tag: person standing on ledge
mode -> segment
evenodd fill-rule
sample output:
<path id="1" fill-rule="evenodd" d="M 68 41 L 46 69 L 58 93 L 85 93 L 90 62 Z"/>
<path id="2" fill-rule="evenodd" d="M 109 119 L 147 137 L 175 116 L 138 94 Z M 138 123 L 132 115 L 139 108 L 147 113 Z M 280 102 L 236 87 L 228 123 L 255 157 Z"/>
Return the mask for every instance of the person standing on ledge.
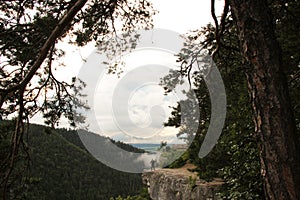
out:
<path id="1" fill-rule="evenodd" d="M 153 159 L 150 161 L 151 165 L 151 172 L 152 170 L 155 171 L 155 165 L 156 161 Z"/>

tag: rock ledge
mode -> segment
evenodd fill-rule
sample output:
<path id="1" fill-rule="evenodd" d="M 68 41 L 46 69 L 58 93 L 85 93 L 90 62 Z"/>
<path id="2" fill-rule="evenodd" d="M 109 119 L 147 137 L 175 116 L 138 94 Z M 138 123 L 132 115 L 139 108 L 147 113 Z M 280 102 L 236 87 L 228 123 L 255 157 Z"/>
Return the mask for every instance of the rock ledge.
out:
<path id="1" fill-rule="evenodd" d="M 188 169 L 191 169 L 192 165 L 190 164 L 178 169 L 159 169 L 155 171 L 147 172 L 142 173 L 143 182 L 148 186 L 148 191 L 150 195 L 151 199 L 156 200 L 209 200 L 218 200 L 220 199 L 217 194 L 220 188 L 223 183 L 221 179 L 216 179 L 211 182 L 207 182 L 200 180 L 195 173 L 189 171 Z"/>

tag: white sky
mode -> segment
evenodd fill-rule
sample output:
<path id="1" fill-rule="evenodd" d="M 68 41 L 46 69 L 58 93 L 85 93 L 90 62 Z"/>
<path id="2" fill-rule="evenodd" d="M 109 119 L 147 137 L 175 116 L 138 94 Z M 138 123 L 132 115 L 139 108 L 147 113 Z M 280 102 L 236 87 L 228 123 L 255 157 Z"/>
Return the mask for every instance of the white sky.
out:
<path id="1" fill-rule="evenodd" d="M 164 140 L 170 143 L 174 143 L 178 142 L 176 138 L 177 129 L 169 127 L 165 128 L 156 126 L 153 117 L 151 119 L 151 109 L 157 109 L 157 113 L 162 114 L 161 122 L 166 120 L 171 110 L 167 106 L 174 105 L 177 100 L 174 95 L 166 99 L 161 88 L 154 84 L 146 85 L 142 90 L 138 90 L 132 94 L 127 106 L 130 120 L 139 125 L 137 131 L 130 132 L 132 129 L 126 131 L 118 130 L 121 124 L 116 122 L 111 112 L 112 97 L 113 93 L 109 93 L 113 87 L 112 83 L 118 84 L 116 78 L 107 77 L 106 83 L 102 83 L 99 87 L 100 89 L 109 88 L 107 91 L 99 91 L 95 94 L 94 101 L 100 103 L 91 108 L 96 112 L 97 123 L 92 122 L 89 127 L 93 131 L 127 142 L 154 143 Z M 150 0 L 159 12 L 154 18 L 154 28 L 160 28 L 174 31 L 180 34 L 188 33 L 188 31 L 198 29 L 212 21 L 210 13 L 210 0 Z M 62 43 L 61 46 L 66 51 L 66 55 L 63 60 L 66 67 L 62 69 L 57 70 L 56 75 L 60 80 L 71 80 L 71 77 L 76 76 L 84 63 L 82 59 L 87 59 L 94 49 L 94 44 L 90 44 L 82 48 L 72 46 L 66 43 Z M 147 126 L 151 123 L 157 129 L 153 129 L 154 133 L 158 130 L 158 133 L 153 135 L 137 135 Z M 158 55 L 154 53 L 145 52 L 147 56 L 151 55 L 151 58 L 163 63 L 167 56 L 162 56 L 165 58 L 158 58 L 164 54 Z M 216 0 L 217 6 L 216 12 L 221 13 L 223 0 Z M 36 116 L 31 121 L 35 123 L 41 123 L 41 116 Z M 133 60 L 142 59 L 145 61 L 141 55 L 133 56 Z M 145 138 L 143 141 L 130 137 L 132 135 Z M 171 57 L 169 62 L 174 62 Z M 66 121 L 60 124 L 65 125 Z"/>

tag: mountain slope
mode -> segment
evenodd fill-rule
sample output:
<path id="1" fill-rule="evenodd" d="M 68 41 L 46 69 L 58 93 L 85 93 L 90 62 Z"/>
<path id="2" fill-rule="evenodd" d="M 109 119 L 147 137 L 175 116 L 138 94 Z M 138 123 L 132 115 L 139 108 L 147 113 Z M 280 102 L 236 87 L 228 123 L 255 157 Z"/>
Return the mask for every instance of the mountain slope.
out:
<path id="1" fill-rule="evenodd" d="M 46 127 L 38 125 L 30 125 L 29 138 L 30 155 L 31 159 L 30 176 L 31 184 L 28 185 L 28 189 L 26 193 L 22 198 L 31 199 L 99 199 L 108 199 L 111 197 L 120 195 L 123 196 L 132 195 L 138 192 L 142 187 L 142 182 L 140 174 L 130 174 L 117 171 L 110 168 L 98 161 L 85 150 L 78 137 L 75 131 L 68 131 L 65 129 L 51 130 L 49 135 Z M 133 149 L 135 152 L 140 150 Z M 126 147 L 127 145 L 122 145 Z"/>

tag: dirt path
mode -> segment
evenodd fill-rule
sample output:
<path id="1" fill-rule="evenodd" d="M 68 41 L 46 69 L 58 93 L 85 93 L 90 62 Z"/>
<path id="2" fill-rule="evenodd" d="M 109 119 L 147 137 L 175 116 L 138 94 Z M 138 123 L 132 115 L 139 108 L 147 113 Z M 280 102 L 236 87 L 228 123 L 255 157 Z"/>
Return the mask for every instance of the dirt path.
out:
<path id="1" fill-rule="evenodd" d="M 196 168 L 196 166 L 192 164 L 186 164 L 180 168 L 176 168 L 172 169 L 168 168 L 158 169 L 155 171 L 168 172 L 166 173 L 171 173 L 175 175 L 180 175 L 189 177 L 190 175 L 193 178 L 198 178 L 197 174 L 198 173 L 189 171 L 192 170 Z"/>
<path id="2" fill-rule="evenodd" d="M 194 169 L 197 167 L 193 164 L 188 163 L 186 164 L 180 168 L 168 169 L 170 168 L 160 168 L 156 170 L 155 171 L 155 172 L 159 172 L 173 176 L 182 176 L 187 178 L 191 177 L 191 178 L 196 180 L 196 185 L 220 185 L 224 183 L 222 180 L 222 179 L 217 178 L 210 182 L 207 182 L 203 180 L 199 179 L 199 177 L 196 172 L 189 171 Z"/>

